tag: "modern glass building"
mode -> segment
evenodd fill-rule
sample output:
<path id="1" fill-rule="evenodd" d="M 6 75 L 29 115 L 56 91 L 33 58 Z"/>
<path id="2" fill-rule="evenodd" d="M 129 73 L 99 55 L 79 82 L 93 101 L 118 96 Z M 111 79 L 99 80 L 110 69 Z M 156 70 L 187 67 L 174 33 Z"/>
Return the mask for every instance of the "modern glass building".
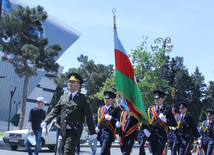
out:
<path id="1" fill-rule="evenodd" d="M 7 121 L 12 119 L 16 114 L 20 114 L 21 110 L 22 100 L 23 96 L 23 92 L 24 78 L 19 78 L 15 72 L 12 64 L 6 62 L 0 61 L 0 77 L 5 76 L 2 78 L 0 78 L 0 92 L 1 96 L 0 105 L 0 121 Z M 50 15 L 48 15 L 48 19 L 44 23 L 44 27 L 45 31 L 43 35 L 47 37 L 49 41 L 49 45 L 61 44 L 63 49 L 55 59 L 56 62 L 64 52 L 80 37 L 80 32 L 64 24 Z M 28 93 L 28 97 L 26 107 L 25 121 L 24 126 L 27 125 L 28 119 L 28 115 L 31 108 L 36 106 L 37 102 L 36 101 L 36 97 L 43 96 L 48 103 L 43 109 L 47 110 L 50 102 L 51 102 L 56 85 L 54 84 L 53 80 L 45 77 L 46 73 L 44 70 L 37 70 L 38 76 L 34 76 L 29 79 L 27 91 Z M 3 0 L 3 11 L 7 10 L 7 12 L 11 8 L 15 8 L 19 5 L 33 7 L 35 7 L 25 1 L 15 0 Z M 58 73 L 62 73 L 64 67 L 60 67 Z M 0 50 L 0 57 L 4 55 Z M 10 111 L 11 112 L 10 119 L 9 116 Z M 3 41 L 5 40 L 0 39 Z"/>

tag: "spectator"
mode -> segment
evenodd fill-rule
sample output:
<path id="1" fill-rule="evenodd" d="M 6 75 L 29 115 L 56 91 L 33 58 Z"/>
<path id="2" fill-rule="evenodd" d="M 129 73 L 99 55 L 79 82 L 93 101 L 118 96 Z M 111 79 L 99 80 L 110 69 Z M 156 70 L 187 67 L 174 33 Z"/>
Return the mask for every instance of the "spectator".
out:
<path id="1" fill-rule="evenodd" d="M 31 109 L 30 111 L 28 123 L 29 125 L 29 130 L 25 138 L 24 144 L 29 155 L 32 155 L 32 151 L 30 147 L 31 146 L 29 140 L 28 142 L 28 137 L 31 133 L 31 135 L 35 135 L 36 139 L 36 143 L 34 153 L 34 155 L 38 155 L 39 154 L 40 146 L 40 142 L 42 131 L 42 127 L 41 129 L 40 125 L 45 118 L 46 116 L 46 112 L 42 109 L 44 106 L 46 102 L 43 97 L 38 97 L 37 100 L 37 106 Z M 48 134 L 47 127 L 46 128 L 46 135 Z"/>

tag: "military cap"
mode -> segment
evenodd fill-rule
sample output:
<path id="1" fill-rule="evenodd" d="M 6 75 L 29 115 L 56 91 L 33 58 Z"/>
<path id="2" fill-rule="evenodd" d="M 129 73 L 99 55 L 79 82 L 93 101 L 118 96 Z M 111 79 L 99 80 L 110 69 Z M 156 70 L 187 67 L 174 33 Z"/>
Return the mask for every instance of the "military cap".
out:
<path id="1" fill-rule="evenodd" d="M 189 105 L 185 102 L 181 101 L 179 104 L 179 108 L 182 109 L 186 107 L 187 109 Z"/>
<path id="2" fill-rule="evenodd" d="M 106 91 L 104 92 L 105 98 L 115 98 L 117 96 L 111 91 Z"/>
<path id="3" fill-rule="evenodd" d="M 79 74 L 75 73 L 70 73 L 68 76 L 68 81 L 76 81 L 80 83 L 81 85 L 83 83 L 83 79 L 82 78 Z"/>
<path id="4" fill-rule="evenodd" d="M 165 98 L 166 93 L 160 90 L 154 90 L 154 94 L 155 94 L 154 98 L 156 99 L 161 97 Z"/>
<path id="5" fill-rule="evenodd" d="M 214 115 L 214 111 L 212 110 L 207 110 L 207 116 Z"/>

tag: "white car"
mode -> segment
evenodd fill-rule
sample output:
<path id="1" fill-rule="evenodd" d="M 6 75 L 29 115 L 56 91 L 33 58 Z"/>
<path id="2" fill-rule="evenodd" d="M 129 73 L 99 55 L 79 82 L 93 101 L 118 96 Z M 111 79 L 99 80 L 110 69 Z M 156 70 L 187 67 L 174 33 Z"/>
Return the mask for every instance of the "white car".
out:
<path id="1" fill-rule="evenodd" d="M 9 143 L 10 146 L 12 150 L 16 150 L 18 147 L 19 146 L 24 146 L 24 141 L 27 133 L 29 129 L 27 127 L 26 129 L 18 130 L 14 130 L 5 132 L 5 134 L 3 138 L 4 143 Z M 43 147 L 47 147 L 51 150 L 53 151 L 55 147 L 56 141 L 57 137 L 56 139 L 57 130 L 56 126 L 53 124 L 57 121 L 55 120 L 54 120 L 47 126 L 48 130 L 48 134 L 49 135 L 45 136 L 45 129 L 43 129 L 40 144 L 40 150 Z M 86 135 L 87 137 L 86 130 L 86 129 L 85 126 L 81 136 L 80 141 L 81 145 L 82 144 L 86 142 Z"/>

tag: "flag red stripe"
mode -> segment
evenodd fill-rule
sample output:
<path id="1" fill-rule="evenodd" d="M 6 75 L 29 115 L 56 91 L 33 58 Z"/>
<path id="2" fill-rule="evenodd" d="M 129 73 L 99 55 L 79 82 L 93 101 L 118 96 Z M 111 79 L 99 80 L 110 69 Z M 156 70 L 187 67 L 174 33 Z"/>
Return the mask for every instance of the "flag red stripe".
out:
<path id="1" fill-rule="evenodd" d="M 118 70 L 123 74 L 132 79 L 134 82 L 135 84 L 134 75 L 134 70 L 132 65 L 127 55 L 126 55 L 122 52 L 116 49 L 115 50 L 115 60 L 116 70 Z"/>

